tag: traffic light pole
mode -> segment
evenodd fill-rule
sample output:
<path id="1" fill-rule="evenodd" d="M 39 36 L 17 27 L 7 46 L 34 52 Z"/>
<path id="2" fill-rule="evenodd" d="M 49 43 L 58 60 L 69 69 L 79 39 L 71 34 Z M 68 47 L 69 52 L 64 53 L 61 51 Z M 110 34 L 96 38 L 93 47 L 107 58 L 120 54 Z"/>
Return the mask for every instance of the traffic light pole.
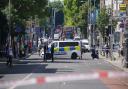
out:
<path id="1" fill-rule="evenodd" d="M 8 38 L 9 36 L 8 42 L 10 43 L 8 43 L 10 47 L 11 45 L 11 1 L 9 0 L 9 4 L 8 2 L 9 8 L 9 31 Z"/>
<path id="2" fill-rule="evenodd" d="M 110 14 L 109 21 L 111 28 L 110 26 L 110 31 L 111 31 L 109 35 L 109 41 L 110 53 L 111 60 L 113 60 L 114 59 L 113 54 L 113 39 L 112 26 L 112 19 L 113 13 L 112 15 L 113 5 L 113 0 L 111 0 L 111 9 Z"/>

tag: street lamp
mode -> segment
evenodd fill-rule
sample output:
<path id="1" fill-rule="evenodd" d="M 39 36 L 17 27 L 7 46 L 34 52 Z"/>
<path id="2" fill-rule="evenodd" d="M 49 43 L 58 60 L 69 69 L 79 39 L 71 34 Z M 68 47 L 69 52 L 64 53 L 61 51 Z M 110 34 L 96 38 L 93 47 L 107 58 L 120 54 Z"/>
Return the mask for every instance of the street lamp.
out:
<path id="1" fill-rule="evenodd" d="M 11 1 L 9 0 L 8 6 L 9 14 L 8 23 L 9 21 L 9 36 L 8 34 L 9 40 L 9 45 L 11 45 Z"/>

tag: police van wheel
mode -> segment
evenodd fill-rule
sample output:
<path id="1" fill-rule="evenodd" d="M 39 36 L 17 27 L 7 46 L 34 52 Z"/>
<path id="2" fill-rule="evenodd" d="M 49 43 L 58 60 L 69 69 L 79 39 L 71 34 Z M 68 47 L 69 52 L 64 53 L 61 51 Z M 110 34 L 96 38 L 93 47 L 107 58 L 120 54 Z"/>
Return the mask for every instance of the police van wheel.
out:
<path id="1" fill-rule="evenodd" d="M 71 59 L 77 59 L 77 54 L 76 53 L 72 53 Z"/>

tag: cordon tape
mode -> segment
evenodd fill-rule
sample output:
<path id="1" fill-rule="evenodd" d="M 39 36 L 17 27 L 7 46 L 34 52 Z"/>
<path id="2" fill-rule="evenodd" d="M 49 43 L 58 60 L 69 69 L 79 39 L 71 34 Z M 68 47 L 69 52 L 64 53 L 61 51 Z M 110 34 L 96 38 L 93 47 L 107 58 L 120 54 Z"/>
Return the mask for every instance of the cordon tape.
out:
<path id="1" fill-rule="evenodd" d="M 109 72 L 105 71 L 101 71 L 101 72 L 85 73 L 68 74 L 66 74 L 53 76 L 49 76 L 43 77 L 45 76 L 33 78 L 21 81 L 22 80 L 8 81 L 2 81 L 1 79 L 0 84 L 0 88 L 3 88 L 10 87 L 16 84 L 18 88 L 18 86 L 23 86 L 37 84 L 53 83 L 62 82 L 71 81 L 86 80 L 92 80 L 106 78 L 115 78 L 124 77 L 128 77 L 128 73 L 126 72 L 115 72 L 107 71 Z"/>

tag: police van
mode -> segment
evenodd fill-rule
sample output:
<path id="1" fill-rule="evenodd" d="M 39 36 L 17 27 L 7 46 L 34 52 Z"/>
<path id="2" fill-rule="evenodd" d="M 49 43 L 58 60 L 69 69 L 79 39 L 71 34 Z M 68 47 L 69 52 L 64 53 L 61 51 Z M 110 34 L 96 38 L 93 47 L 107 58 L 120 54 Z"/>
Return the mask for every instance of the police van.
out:
<path id="1" fill-rule="evenodd" d="M 81 42 L 80 41 L 76 41 L 72 40 L 73 41 L 69 40 L 71 41 L 53 41 L 51 44 L 51 45 L 54 44 L 54 58 L 69 58 L 74 59 L 82 57 L 81 56 Z"/>
<path id="2" fill-rule="evenodd" d="M 76 41 L 72 40 L 73 41 L 69 40 L 65 40 L 67 41 L 53 41 L 49 46 L 49 51 L 50 49 L 52 44 L 54 44 L 54 58 L 69 58 L 74 59 L 81 58 L 81 42 L 80 41 Z"/>

